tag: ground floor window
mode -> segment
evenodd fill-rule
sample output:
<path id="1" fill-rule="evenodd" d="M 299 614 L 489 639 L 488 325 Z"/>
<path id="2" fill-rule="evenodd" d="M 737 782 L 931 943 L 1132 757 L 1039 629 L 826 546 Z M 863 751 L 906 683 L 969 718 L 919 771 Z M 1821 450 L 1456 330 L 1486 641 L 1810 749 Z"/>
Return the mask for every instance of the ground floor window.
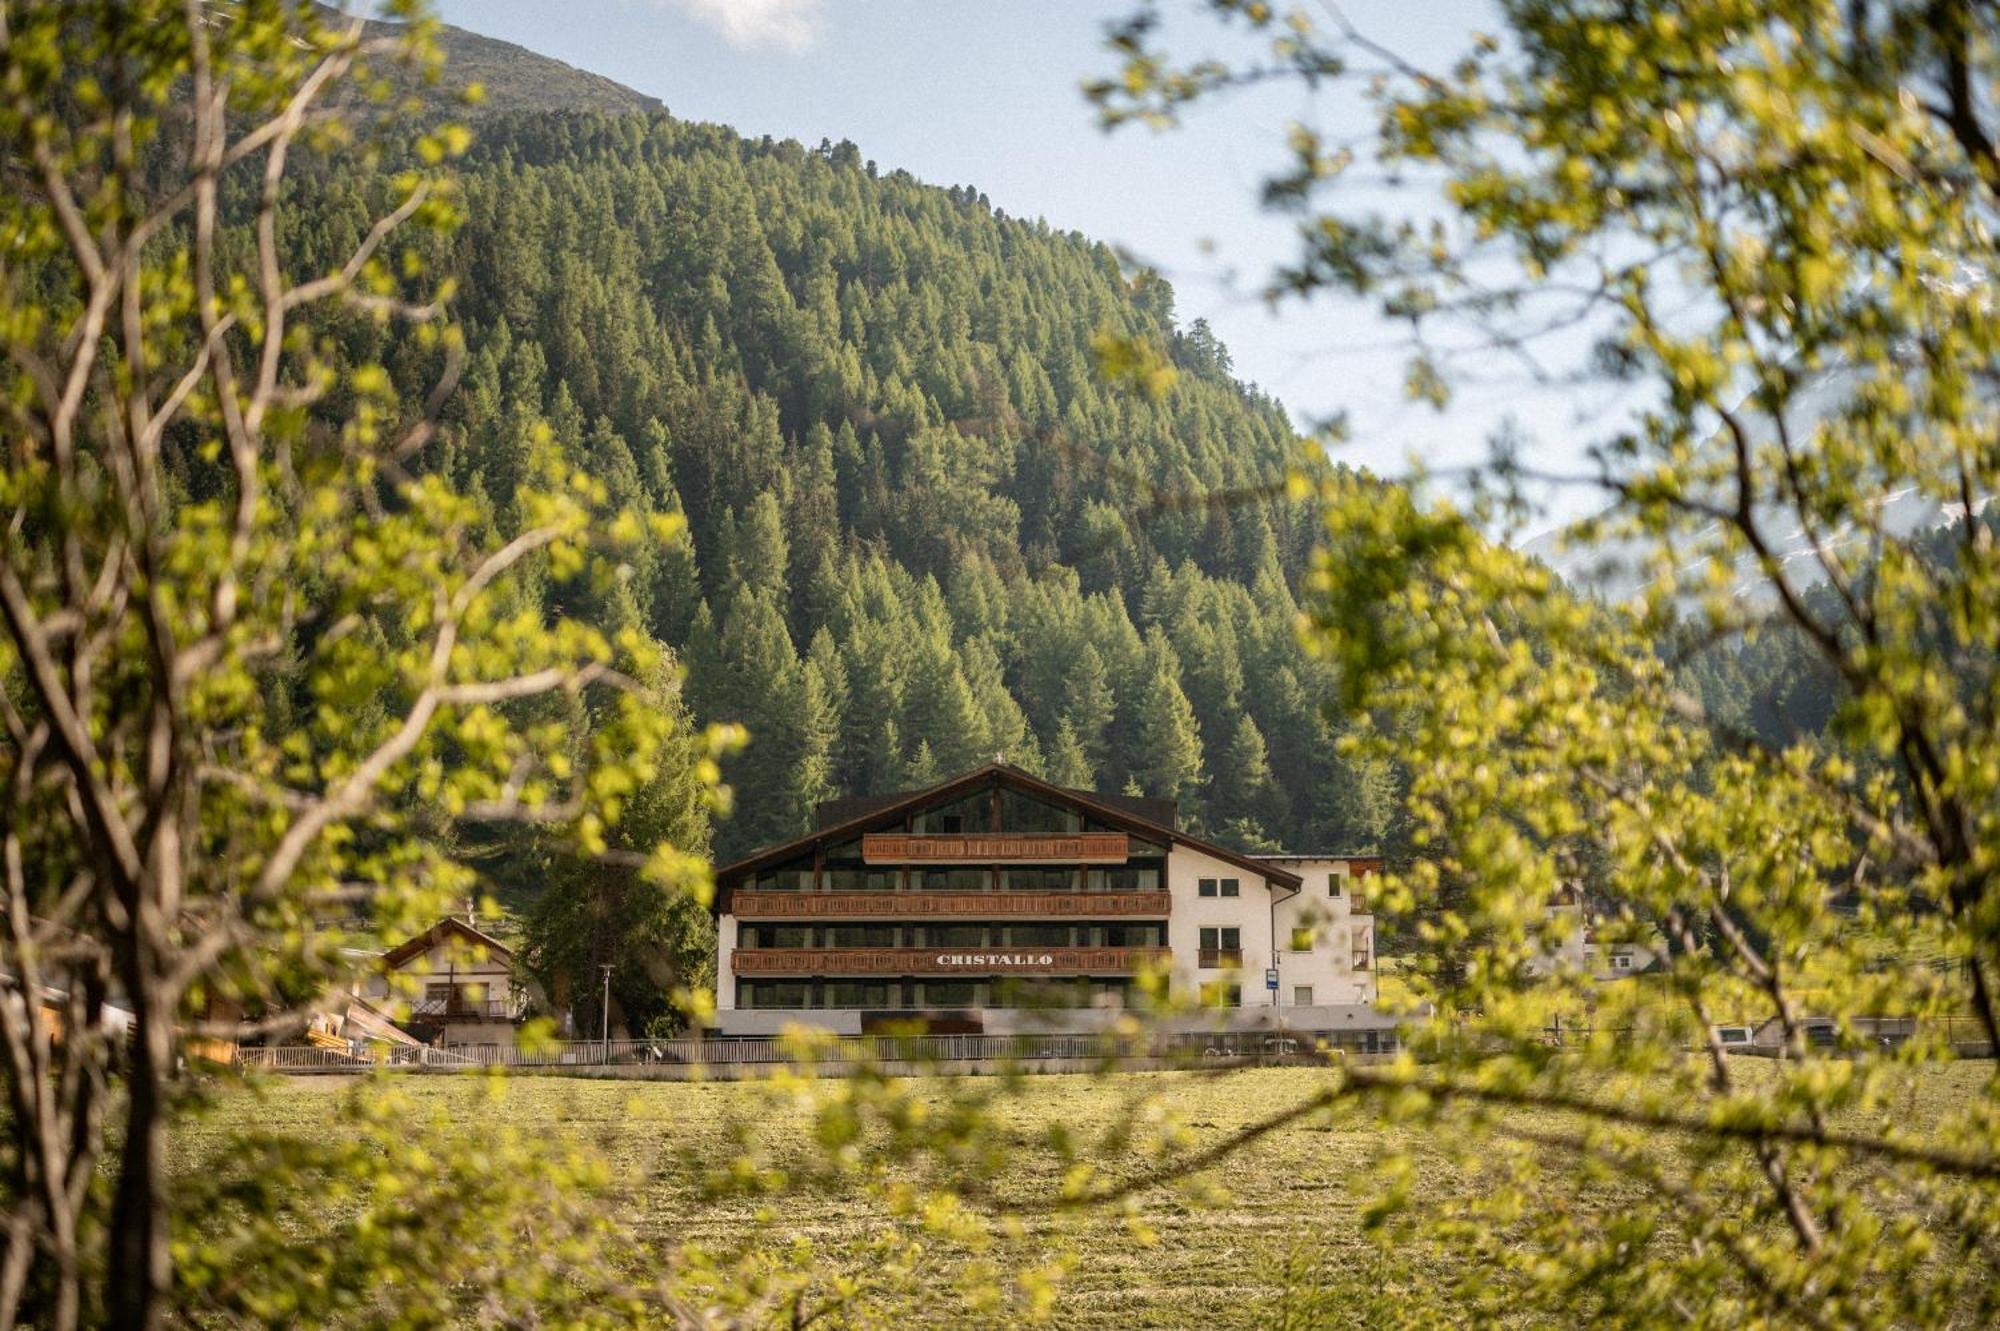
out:
<path id="1" fill-rule="evenodd" d="M 827 981 L 824 986 L 824 1002 L 827 1007 L 850 1009 L 881 1009 L 897 1006 L 900 986 L 888 982 L 874 981 Z"/>
<path id="2" fill-rule="evenodd" d="M 745 981 L 739 983 L 738 1003 L 741 1008 L 801 1009 L 811 1006 L 813 986 L 810 982 L 792 981 Z"/>
<path id="3" fill-rule="evenodd" d="M 1200 987 L 1200 1001 L 1204 1007 L 1240 1007 L 1242 1003 L 1241 984 L 1233 980 L 1203 981 Z"/>
<path id="4" fill-rule="evenodd" d="M 959 1008 L 979 1006 L 986 997 L 987 985 L 979 981 L 944 981 L 926 980 L 915 985 L 917 1001 L 913 1006 L 926 1007 Z"/>
<path id="5" fill-rule="evenodd" d="M 1314 991 L 1311 985 L 1299 985 L 1294 987 L 1294 1005 L 1302 1007 L 1314 1005 Z"/>

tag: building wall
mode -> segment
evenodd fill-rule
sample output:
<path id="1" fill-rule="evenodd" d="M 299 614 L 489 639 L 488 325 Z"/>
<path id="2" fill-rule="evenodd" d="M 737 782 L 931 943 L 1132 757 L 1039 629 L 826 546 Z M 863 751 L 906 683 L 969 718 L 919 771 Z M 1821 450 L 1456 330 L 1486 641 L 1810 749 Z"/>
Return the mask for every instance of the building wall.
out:
<path id="1" fill-rule="evenodd" d="M 410 958 L 390 974 L 376 969 L 367 974 L 360 987 L 361 996 L 371 998 L 391 996 L 423 1001 L 429 983 L 451 983 L 461 990 L 483 985 L 486 1000 L 508 999 L 513 984 L 509 961 L 503 957 L 486 953 L 460 937 L 450 936 L 440 945 Z"/>
<path id="2" fill-rule="evenodd" d="M 1280 889 L 1277 911 L 1281 1006 L 1371 1005 L 1377 998 L 1373 917 L 1366 912 L 1365 888 L 1369 878 L 1355 874 L 1352 860 L 1319 858 L 1281 860 L 1282 866 L 1304 879 L 1300 892 L 1288 896 Z M 1291 950 L 1296 928 L 1311 932 L 1311 947 L 1304 951 Z M 1330 880 L 1339 884 L 1337 896 L 1330 889 Z M 1357 958 L 1365 958 L 1365 966 L 1357 966 Z"/>
<path id="3" fill-rule="evenodd" d="M 1201 994 L 1203 984 L 1239 984 L 1241 1006 L 1272 1006 L 1272 997 L 1264 988 L 1264 971 L 1270 964 L 1272 923 L 1271 892 L 1262 878 L 1239 867 L 1178 844 L 1168 856 L 1166 879 L 1173 900 L 1169 921 L 1169 945 L 1172 955 L 1172 984 L 1176 993 L 1191 997 Z M 1240 967 L 1201 967 L 1200 938 L 1204 928 L 1236 929 L 1241 951 Z M 1202 879 L 1238 882 L 1238 896 L 1200 896 L 1199 886 Z"/>
<path id="4" fill-rule="evenodd" d="M 1235 986 L 1242 1008 L 1324 1007 L 1372 1004 L 1376 998 L 1372 918 L 1355 910 L 1355 879 L 1350 860 L 1330 858 L 1274 861 L 1273 867 L 1305 878 L 1301 891 L 1269 887 L 1262 875 L 1181 844 L 1167 856 L 1164 885 L 1173 903 L 1167 917 L 1167 942 L 1172 956 L 1170 981 L 1178 996 L 1200 998 L 1206 986 Z M 727 913 L 718 916 L 717 1012 L 735 1014 L 724 1028 L 748 1034 L 747 1013 L 737 1014 L 737 983 L 732 957 L 741 935 L 738 919 Z M 1227 940 L 1221 930 L 1236 930 L 1236 964 L 1202 965 L 1202 931 L 1216 929 L 1218 946 Z M 1294 928 L 1311 928 L 1311 947 L 1292 950 Z M 751 1026 L 782 1021 L 784 1008 L 760 1012 Z M 1266 987 L 1266 970 L 1275 959 L 1280 984 L 1275 993 Z M 1344 890 L 1336 897 L 1328 892 L 1328 877 L 1339 876 Z M 1357 943 L 1369 961 L 1363 970 L 1354 966 Z M 1203 879 L 1218 884 L 1214 897 L 1200 894 Z M 1235 896 L 1222 896 L 1224 883 L 1235 882 Z"/>
<path id="5" fill-rule="evenodd" d="M 736 1006 L 736 984 L 732 961 L 732 957 L 739 935 L 738 922 L 732 914 L 722 914 L 717 919 L 717 945 L 718 951 L 716 971 L 717 980 L 716 1005 L 718 1011 L 733 1011 Z"/>

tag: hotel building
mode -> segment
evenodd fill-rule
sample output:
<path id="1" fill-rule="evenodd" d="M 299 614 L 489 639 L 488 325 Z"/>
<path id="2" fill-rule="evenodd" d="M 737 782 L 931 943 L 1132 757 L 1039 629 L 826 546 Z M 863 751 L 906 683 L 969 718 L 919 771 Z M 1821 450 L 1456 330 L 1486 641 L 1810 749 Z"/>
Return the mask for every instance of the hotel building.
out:
<path id="1" fill-rule="evenodd" d="M 1175 994 L 1205 1000 L 1222 1024 L 1314 1030 L 1388 1028 L 1376 1012 L 1373 923 L 1361 894 L 1380 861 L 1348 856 L 1247 855 L 1181 831 L 1172 801 L 1064 789 L 997 762 L 921 791 L 833 800 L 820 806 L 813 832 L 718 870 L 717 1031 L 726 1035 L 769 1035 L 797 1022 L 853 1034 L 915 1019 L 937 1033 L 1087 1030 L 1107 1024 L 1127 1004 L 1140 971 L 1163 972 Z"/>

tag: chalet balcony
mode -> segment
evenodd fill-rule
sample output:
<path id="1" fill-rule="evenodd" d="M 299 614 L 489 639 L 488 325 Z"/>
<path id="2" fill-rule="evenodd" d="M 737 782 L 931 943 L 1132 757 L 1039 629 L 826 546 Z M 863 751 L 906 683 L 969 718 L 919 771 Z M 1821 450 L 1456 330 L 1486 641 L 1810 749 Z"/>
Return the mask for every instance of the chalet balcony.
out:
<path id="1" fill-rule="evenodd" d="M 1236 969 L 1242 966 L 1243 953 L 1241 948 L 1203 948 L 1198 951 L 1198 966 L 1203 969 Z"/>
<path id="2" fill-rule="evenodd" d="M 905 891 L 867 892 L 840 891 L 806 892 L 739 890 L 732 894 L 728 910 L 740 921 L 860 920 L 900 920 L 945 918 L 1014 919 L 1076 919 L 1165 918 L 1170 914 L 1172 895 L 1166 892 Z"/>
<path id="3" fill-rule="evenodd" d="M 526 1003 L 518 997 L 476 998 L 453 997 L 449 998 L 427 998 L 414 1000 L 411 1005 L 411 1016 L 416 1019 L 468 1021 L 482 1020 L 513 1021 L 525 1015 Z"/>
<path id="4" fill-rule="evenodd" d="M 1158 947 L 1039 947 L 1025 945 L 1008 947 L 766 948 L 739 949 L 730 956 L 733 973 L 742 977 L 850 976 L 960 976 L 968 978 L 1000 975 L 1041 976 L 1124 975 L 1167 960 L 1169 949 Z"/>

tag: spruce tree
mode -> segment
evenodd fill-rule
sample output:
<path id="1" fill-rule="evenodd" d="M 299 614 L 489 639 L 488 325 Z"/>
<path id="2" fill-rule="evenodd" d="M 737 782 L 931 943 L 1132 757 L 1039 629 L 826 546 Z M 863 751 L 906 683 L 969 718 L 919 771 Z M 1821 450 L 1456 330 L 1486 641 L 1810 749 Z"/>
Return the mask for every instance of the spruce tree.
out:
<path id="1" fill-rule="evenodd" d="M 1068 720 L 1064 719 L 1058 722 L 1056 733 L 1046 747 L 1045 778 L 1054 784 L 1074 789 L 1089 790 L 1094 789 L 1094 773 L 1088 758 Z"/>
<path id="2" fill-rule="evenodd" d="M 1236 828 L 1239 839 L 1267 842 L 1278 827 L 1279 810 L 1264 737 L 1249 714 L 1242 713 L 1225 743 L 1210 786 L 1209 805 L 1219 825 Z"/>
<path id="3" fill-rule="evenodd" d="M 1193 709 L 1178 679 L 1178 658 L 1162 632 L 1156 628 L 1147 637 L 1148 675 L 1135 709 L 1132 777 L 1146 794 L 1175 799 L 1190 809 L 1201 788 L 1202 756 L 1200 728 Z"/>

